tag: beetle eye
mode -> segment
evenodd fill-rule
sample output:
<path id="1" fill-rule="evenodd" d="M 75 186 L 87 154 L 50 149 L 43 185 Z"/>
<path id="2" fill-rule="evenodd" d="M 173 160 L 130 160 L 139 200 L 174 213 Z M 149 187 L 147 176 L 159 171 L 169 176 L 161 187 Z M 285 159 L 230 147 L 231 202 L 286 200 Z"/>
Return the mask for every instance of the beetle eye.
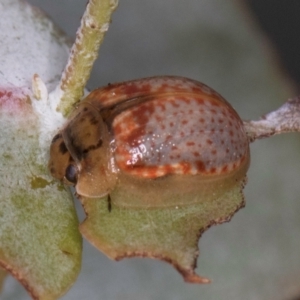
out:
<path id="1" fill-rule="evenodd" d="M 75 165 L 73 164 L 69 164 L 67 168 L 66 169 L 65 174 L 65 178 L 71 183 L 75 185 L 77 182 L 77 169 Z"/>

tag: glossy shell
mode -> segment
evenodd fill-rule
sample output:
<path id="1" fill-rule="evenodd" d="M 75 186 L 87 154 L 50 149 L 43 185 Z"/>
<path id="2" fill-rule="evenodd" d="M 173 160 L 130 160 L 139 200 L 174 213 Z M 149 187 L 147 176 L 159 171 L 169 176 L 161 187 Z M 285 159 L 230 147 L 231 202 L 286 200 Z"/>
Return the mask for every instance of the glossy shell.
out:
<path id="1" fill-rule="evenodd" d="M 249 143 L 241 120 L 233 108 L 217 93 L 207 86 L 194 80 L 178 77 L 153 77 L 111 85 L 96 90 L 89 94 L 74 111 L 68 123 L 54 139 L 51 146 L 49 167 L 53 176 L 76 185 L 76 190 L 79 195 L 91 197 L 101 197 L 111 192 L 119 181 L 135 181 L 150 182 L 170 175 L 175 176 L 176 181 L 193 176 L 209 181 L 230 176 L 234 173 L 233 181 L 244 178 L 249 164 Z"/>

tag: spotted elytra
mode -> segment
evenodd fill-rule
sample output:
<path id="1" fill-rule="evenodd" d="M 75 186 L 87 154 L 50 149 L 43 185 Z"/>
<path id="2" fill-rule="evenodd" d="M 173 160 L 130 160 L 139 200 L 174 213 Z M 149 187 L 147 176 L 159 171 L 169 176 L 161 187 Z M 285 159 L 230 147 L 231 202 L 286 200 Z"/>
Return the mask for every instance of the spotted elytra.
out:
<path id="1" fill-rule="evenodd" d="M 223 190 L 243 180 L 249 165 L 249 143 L 241 119 L 228 102 L 216 92 L 204 84 L 187 78 L 166 76 L 148 78 L 115 84 L 94 90 L 79 104 L 62 130 L 54 137 L 51 145 L 49 166 L 51 174 L 56 178 L 75 186 L 78 195 L 90 198 L 100 198 L 110 194 L 112 203 L 115 197 L 120 205 L 137 206 L 164 206 L 185 204 L 185 198 L 191 195 L 189 202 L 198 202 L 212 195 L 218 196 L 218 190 Z M 131 199 L 118 195 L 119 191 L 128 189 Z"/>

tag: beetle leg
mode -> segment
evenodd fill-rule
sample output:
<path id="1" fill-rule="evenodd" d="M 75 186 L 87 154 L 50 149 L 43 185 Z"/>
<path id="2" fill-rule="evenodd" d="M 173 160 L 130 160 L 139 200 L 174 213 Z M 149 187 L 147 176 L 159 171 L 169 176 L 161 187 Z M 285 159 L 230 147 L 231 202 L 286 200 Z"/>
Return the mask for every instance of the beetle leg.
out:
<path id="1" fill-rule="evenodd" d="M 111 198 L 109 193 L 107 197 L 108 205 L 108 210 L 110 213 L 112 208 L 111 203 Z"/>

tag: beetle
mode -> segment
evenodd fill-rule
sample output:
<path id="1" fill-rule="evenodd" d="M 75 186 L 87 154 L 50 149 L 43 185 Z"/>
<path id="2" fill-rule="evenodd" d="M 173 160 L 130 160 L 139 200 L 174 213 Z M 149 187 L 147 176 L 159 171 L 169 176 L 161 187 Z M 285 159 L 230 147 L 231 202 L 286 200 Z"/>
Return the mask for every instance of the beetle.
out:
<path id="1" fill-rule="evenodd" d="M 204 84 L 188 78 L 169 76 L 159 76 L 113 84 L 94 90 L 75 108 L 66 124 L 53 138 L 50 149 L 49 169 L 53 177 L 74 186 L 78 195 L 90 198 L 101 198 L 111 193 L 120 182 L 133 182 L 137 185 L 145 183 L 149 185 L 149 189 L 155 188 L 154 182 L 168 182 L 168 188 L 174 184 L 173 188 L 187 185 L 187 180 L 196 181 L 192 184 L 199 185 L 201 180 L 208 182 L 221 182 L 228 179 L 233 183 L 244 178 L 250 162 L 249 142 L 240 117 L 228 102 L 219 94 Z"/>

